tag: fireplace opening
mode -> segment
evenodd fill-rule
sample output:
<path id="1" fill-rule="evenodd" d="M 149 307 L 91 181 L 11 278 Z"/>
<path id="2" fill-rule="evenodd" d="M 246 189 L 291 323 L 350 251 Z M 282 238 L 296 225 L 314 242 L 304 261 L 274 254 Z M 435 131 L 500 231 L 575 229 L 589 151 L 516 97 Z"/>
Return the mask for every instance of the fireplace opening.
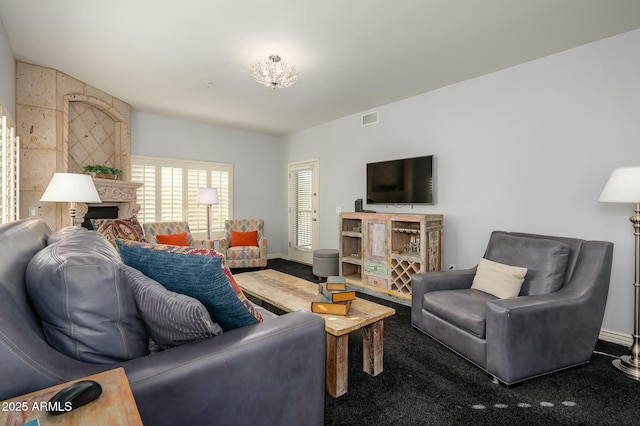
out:
<path id="1" fill-rule="evenodd" d="M 118 206 L 89 206 L 87 212 L 84 217 L 84 220 L 81 226 L 89 230 L 94 230 L 94 229 L 91 223 L 91 219 L 114 219 L 118 218 L 118 213 L 119 209 Z"/>

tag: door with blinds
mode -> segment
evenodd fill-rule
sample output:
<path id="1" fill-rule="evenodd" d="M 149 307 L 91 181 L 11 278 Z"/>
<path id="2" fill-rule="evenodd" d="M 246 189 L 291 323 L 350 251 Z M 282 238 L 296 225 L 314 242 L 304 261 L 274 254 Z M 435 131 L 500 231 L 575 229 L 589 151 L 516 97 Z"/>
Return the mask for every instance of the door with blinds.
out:
<path id="1" fill-rule="evenodd" d="M 319 207 L 318 186 L 319 163 L 317 159 L 289 164 L 289 190 L 288 213 L 289 243 L 288 253 L 291 260 L 311 265 L 313 261 L 313 251 L 317 246 L 319 238 L 318 205 Z"/>

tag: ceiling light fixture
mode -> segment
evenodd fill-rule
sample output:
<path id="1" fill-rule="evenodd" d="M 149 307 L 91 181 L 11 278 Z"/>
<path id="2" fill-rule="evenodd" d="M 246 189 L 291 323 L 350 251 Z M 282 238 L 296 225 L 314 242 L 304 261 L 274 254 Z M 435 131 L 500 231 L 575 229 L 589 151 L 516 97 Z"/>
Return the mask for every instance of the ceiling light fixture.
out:
<path id="1" fill-rule="evenodd" d="M 289 87 L 296 83 L 299 77 L 298 72 L 295 67 L 289 65 L 281 60 L 281 57 L 277 55 L 270 55 L 266 61 L 259 61 L 252 65 L 250 69 L 250 73 L 257 82 L 263 85 L 274 89 L 279 88 L 284 88 Z"/>

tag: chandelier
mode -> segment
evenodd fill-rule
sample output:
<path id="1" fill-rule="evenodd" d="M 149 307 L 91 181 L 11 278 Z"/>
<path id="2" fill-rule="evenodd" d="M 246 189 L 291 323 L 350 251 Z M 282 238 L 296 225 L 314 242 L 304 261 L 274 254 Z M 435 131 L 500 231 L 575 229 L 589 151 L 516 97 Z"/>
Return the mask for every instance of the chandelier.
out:
<path id="1" fill-rule="evenodd" d="M 279 88 L 284 88 L 292 86 L 297 80 L 299 76 L 296 68 L 287 64 L 281 60 L 280 56 L 276 55 L 270 55 L 266 61 L 259 61 L 252 65 L 250 69 L 250 73 L 257 82 L 263 85 L 274 89 Z"/>

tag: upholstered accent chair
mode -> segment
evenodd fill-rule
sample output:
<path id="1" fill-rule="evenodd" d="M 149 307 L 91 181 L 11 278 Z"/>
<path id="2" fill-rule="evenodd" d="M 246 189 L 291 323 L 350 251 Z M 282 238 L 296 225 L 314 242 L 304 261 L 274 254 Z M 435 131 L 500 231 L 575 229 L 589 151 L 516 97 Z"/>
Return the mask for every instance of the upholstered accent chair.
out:
<path id="1" fill-rule="evenodd" d="M 143 223 L 143 229 L 146 239 L 149 243 L 156 244 L 158 243 L 157 239 L 157 235 L 168 235 L 186 232 L 187 236 L 188 245 L 192 247 L 197 247 L 214 248 L 214 240 L 202 240 L 194 239 L 189 228 L 188 222 L 184 221 L 172 221 L 170 222 L 153 222 Z"/>
<path id="2" fill-rule="evenodd" d="M 228 268 L 239 268 L 266 267 L 267 263 L 267 239 L 264 235 L 264 220 L 260 219 L 234 219 L 225 221 L 225 237 L 219 241 L 219 248 L 225 257 Z"/>
<path id="3" fill-rule="evenodd" d="M 478 266 L 489 263 L 484 261 L 472 269 L 418 274 L 412 275 L 412 295 L 411 318 L 413 326 L 459 354 L 507 385 L 563 369 L 589 363 L 599 335 L 607 299 L 612 263 L 613 243 L 607 242 L 509 232 L 495 231 L 491 235 L 484 259 L 527 271 L 519 290 L 504 299 L 486 292 L 502 280 L 495 273 L 484 282 L 486 291 L 478 290 L 476 277 L 482 275 Z"/>

